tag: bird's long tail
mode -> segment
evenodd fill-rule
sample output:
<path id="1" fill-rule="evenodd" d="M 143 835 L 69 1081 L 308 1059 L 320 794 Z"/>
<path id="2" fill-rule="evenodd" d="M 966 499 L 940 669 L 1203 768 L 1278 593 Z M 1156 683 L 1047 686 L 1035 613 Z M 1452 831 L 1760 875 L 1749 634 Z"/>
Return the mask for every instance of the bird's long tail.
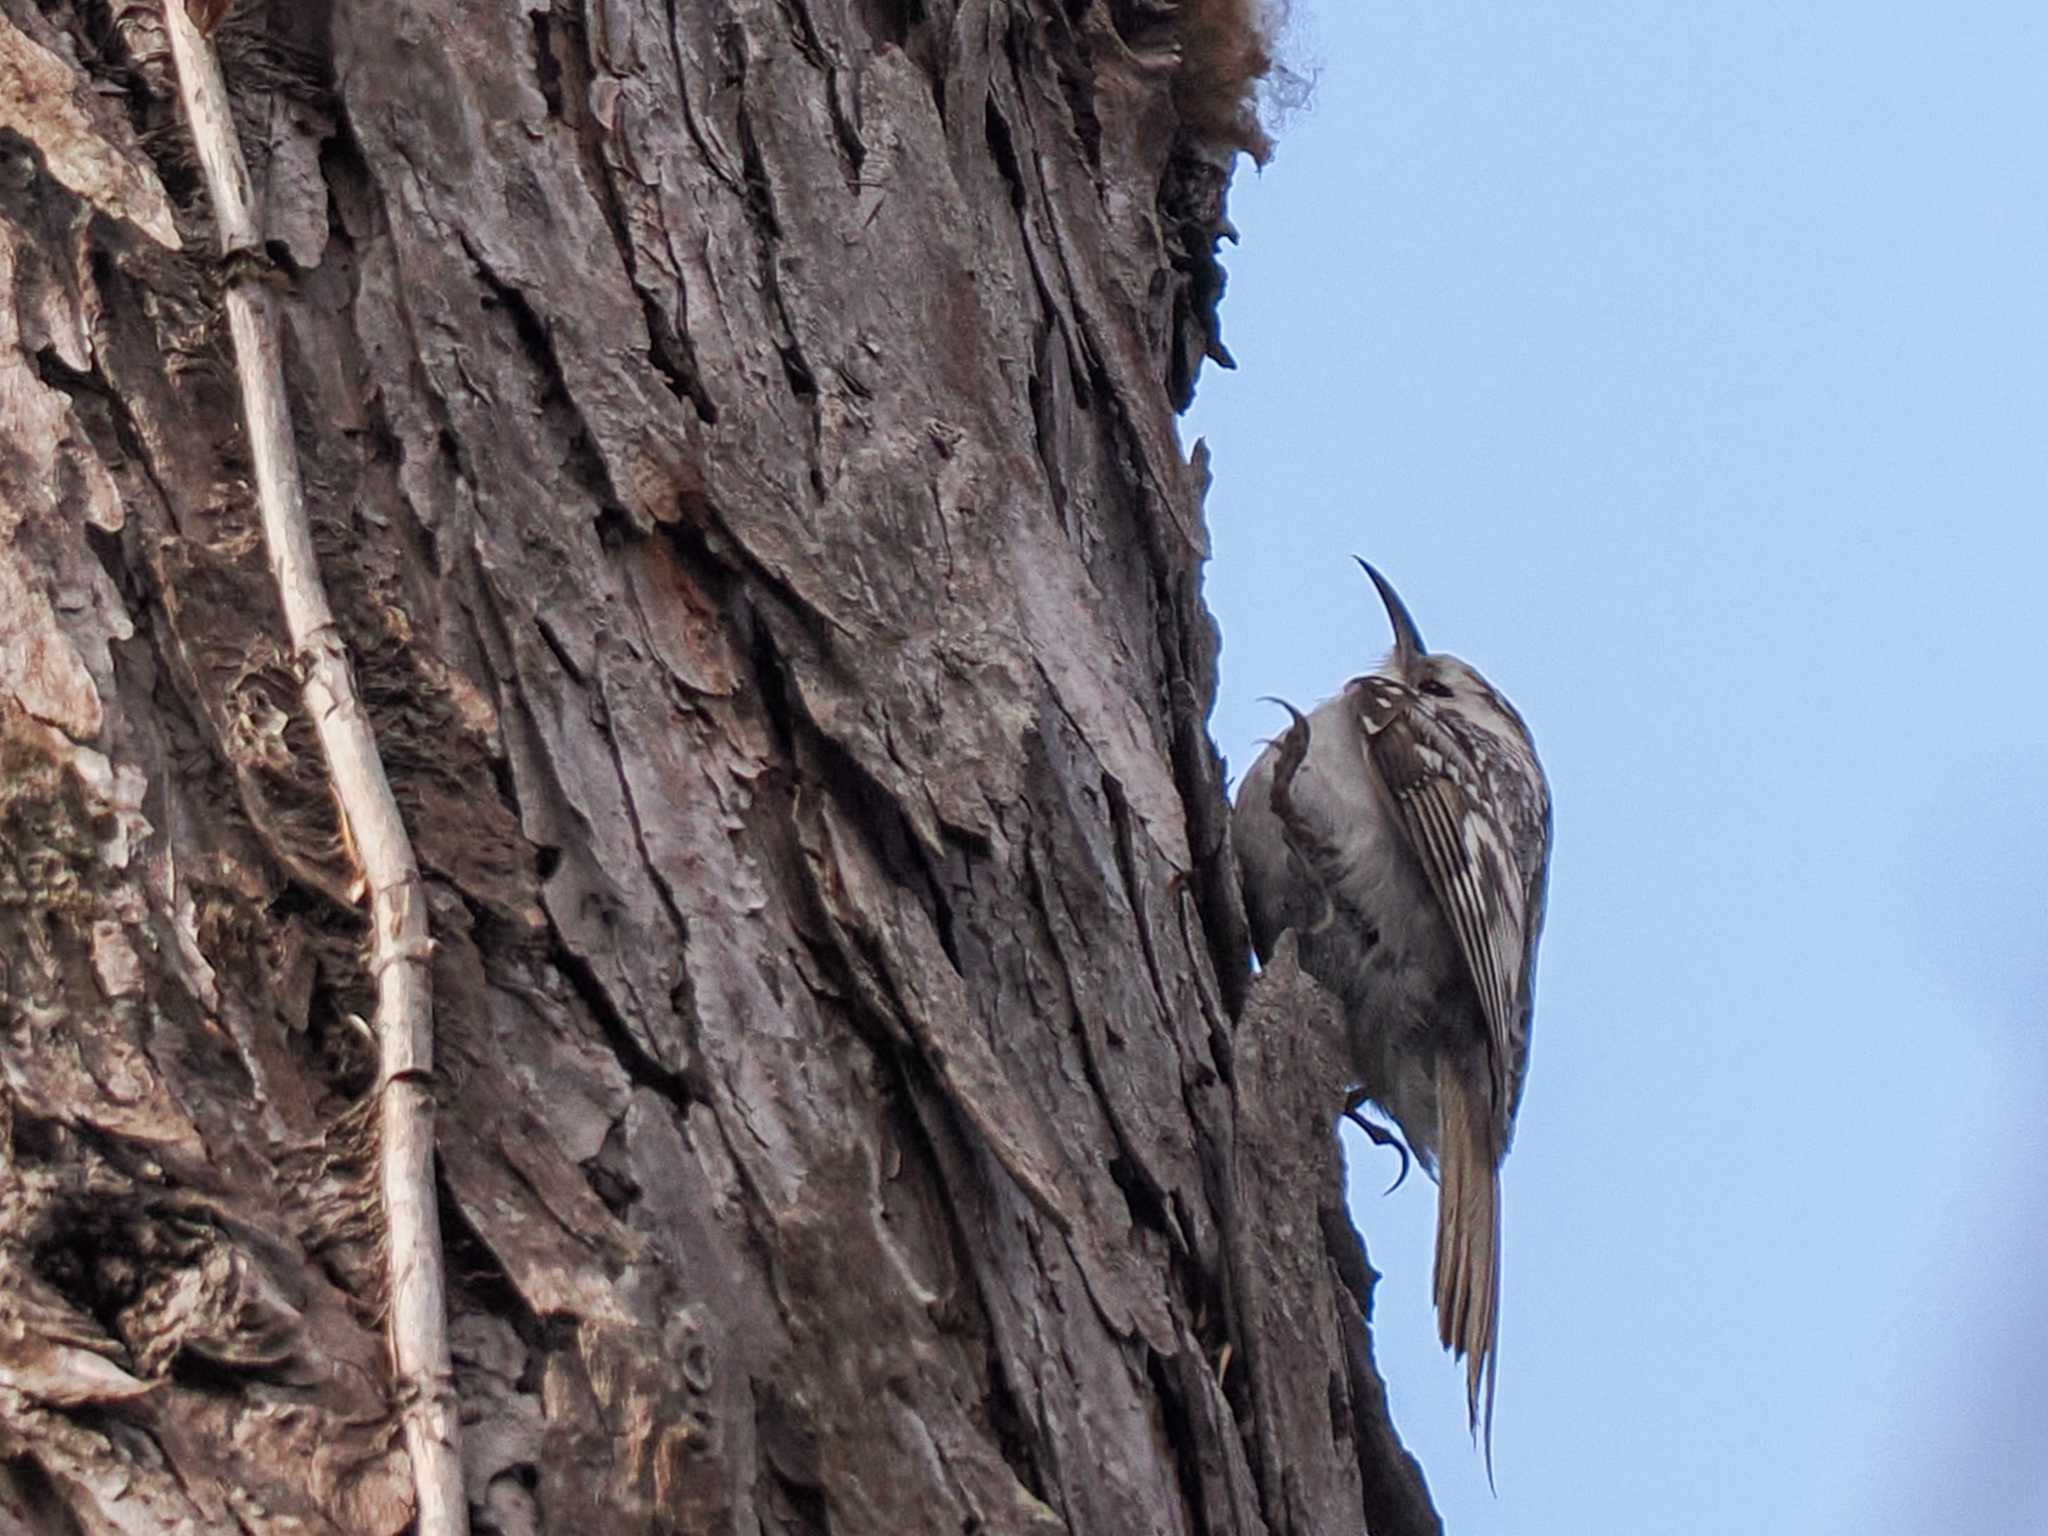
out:
<path id="1" fill-rule="evenodd" d="M 1480 1397 L 1483 1383 L 1486 1462 L 1491 1481 L 1491 1432 L 1500 1271 L 1499 1157 L 1493 1112 L 1486 1100 L 1482 1076 L 1475 1078 L 1447 1060 L 1438 1069 L 1441 1168 L 1433 1291 L 1442 1343 L 1467 1364 L 1468 1414 L 1475 1434 L 1481 1426 Z"/>

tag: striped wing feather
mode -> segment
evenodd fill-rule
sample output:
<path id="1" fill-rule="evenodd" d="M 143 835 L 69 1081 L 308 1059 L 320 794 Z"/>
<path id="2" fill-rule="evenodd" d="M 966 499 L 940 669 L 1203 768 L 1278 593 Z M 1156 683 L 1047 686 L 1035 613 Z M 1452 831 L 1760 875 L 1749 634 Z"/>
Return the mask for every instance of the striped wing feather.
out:
<path id="1" fill-rule="evenodd" d="M 1488 1026 L 1497 1113 L 1503 1140 L 1517 1104 L 1526 1063 L 1535 946 L 1542 919 L 1548 808 L 1539 777 L 1524 775 L 1506 749 L 1464 721 L 1441 715 L 1395 678 L 1366 678 L 1362 698 L 1370 764 L 1455 934 Z"/>

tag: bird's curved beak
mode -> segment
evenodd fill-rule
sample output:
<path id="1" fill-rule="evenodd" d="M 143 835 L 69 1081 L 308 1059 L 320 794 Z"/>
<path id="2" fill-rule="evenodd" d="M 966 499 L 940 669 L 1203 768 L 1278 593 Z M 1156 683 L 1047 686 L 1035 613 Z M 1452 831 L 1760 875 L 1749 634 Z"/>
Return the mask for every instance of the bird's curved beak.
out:
<path id="1" fill-rule="evenodd" d="M 1415 624 L 1404 603 L 1389 582 L 1369 563 L 1360 557 L 1354 557 L 1376 587 L 1386 609 L 1395 638 L 1395 658 L 1398 670 L 1405 676 L 1411 673 L 1416 662 L 1428 652 Z"/>

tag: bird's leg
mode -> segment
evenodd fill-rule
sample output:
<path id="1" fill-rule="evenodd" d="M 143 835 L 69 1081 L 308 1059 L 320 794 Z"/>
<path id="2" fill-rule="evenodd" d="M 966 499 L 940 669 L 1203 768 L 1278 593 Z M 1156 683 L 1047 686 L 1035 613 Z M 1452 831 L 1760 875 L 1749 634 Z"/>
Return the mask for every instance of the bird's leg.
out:
<path id="1" fill-rule="evenodd" d="M 1275 766 L 1270 798 L 1272 809 L 1281 822 L 1289 843 L 1308 842 L 1311 850 L 1323 840 L 1315 836 L 1293 802 L 1292 789 L 1294 779 L 1305 759 L 1310 742 L 1310 724 L 1300 711 L 1284 700 L 1270 696 L 1262 701 L 1277 704 L 1291 716 L 1291 724 L 1278 740 L 1279 754 Z"/>
<path id="2" fill-rule="evenodd" d="M 1342 1113 L 1359 1127 L 1375 1145 L 1395 1148 L 1400 1158 L 1400 1170 L 1394 1182 L 1383 1194 L 1392 1194 L 1406 1178 L 1410 1165 L 1410 1154 L 1403 1140 L 1398 1135 L 1366 1118 L 1358 1109 L 1370 1097 L 1362 1090 L 1354 1090 L 1348 1097 Z"/>

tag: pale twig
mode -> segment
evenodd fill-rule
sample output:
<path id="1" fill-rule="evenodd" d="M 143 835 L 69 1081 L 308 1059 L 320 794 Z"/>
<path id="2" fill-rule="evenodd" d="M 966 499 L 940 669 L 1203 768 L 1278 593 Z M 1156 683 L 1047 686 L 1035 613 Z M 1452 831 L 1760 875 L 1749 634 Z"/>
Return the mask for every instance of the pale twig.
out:
<path id="1" fill-rule="evenodd" d="M 380 1058 L 381 1190 L 388 1237 L 389 1337 L 416 1492 L 419 1536 L 466 1536 L 468 1522 L 461 1463 L 459 1418 L 447 1334 L 444 1270 L 434 1179 L 430 943 L 425 898 L 418 867 L 318 571 L 286 398 L 275 299 L 257 273 L 265 259 L 249 181 L 217 59 L 176 0 L 164 8 L 184 105 L 215 212 L 220 246 L 229 274 L 225 297 L 269 557 L 302 686 L 370 899 Z"/>

